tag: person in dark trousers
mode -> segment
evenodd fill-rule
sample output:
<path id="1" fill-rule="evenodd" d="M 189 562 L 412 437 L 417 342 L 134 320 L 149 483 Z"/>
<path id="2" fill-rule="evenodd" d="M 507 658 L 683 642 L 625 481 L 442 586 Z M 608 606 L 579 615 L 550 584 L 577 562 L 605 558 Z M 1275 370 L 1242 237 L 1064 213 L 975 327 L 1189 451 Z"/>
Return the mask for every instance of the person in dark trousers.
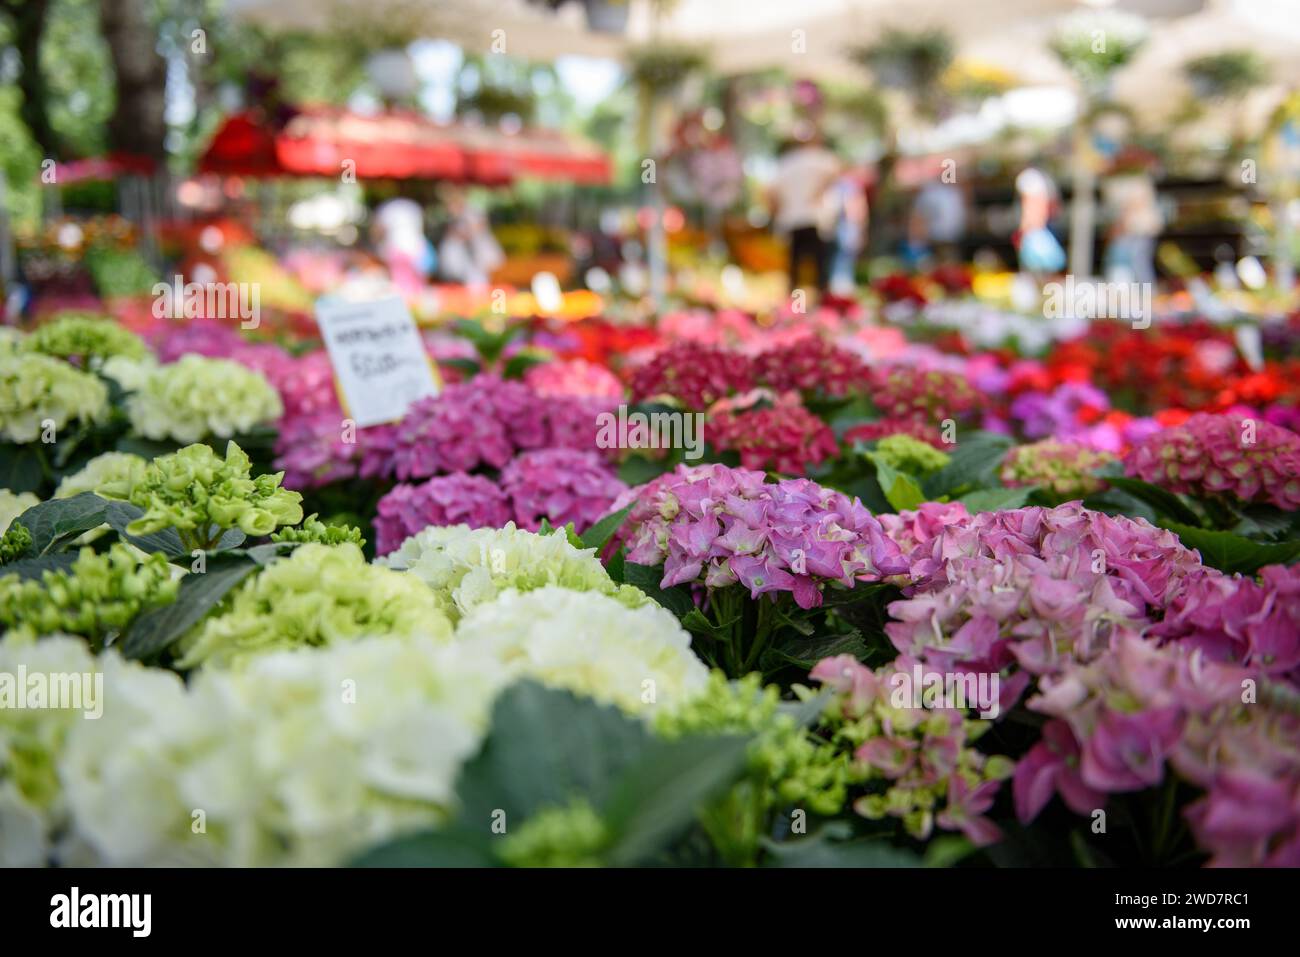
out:
<path id="1" fill-rule="evenodd" d="M 826 292 L 829 275 L 828 247 L 825 235 L 834 225 L 826 220 L 835 214 L 835 208 L 828 200 L 828 191 L 842 171 L 842 164 L 823 143 L 819 135 L 812 133 L 807 139 L 790 143 L 782 153 L 769 195 L 776 233 L 788 236 L 790 288 L 792 292 L 799 287 L 801 270 L 805 263 L 813 262 L 818 294 Z"/>

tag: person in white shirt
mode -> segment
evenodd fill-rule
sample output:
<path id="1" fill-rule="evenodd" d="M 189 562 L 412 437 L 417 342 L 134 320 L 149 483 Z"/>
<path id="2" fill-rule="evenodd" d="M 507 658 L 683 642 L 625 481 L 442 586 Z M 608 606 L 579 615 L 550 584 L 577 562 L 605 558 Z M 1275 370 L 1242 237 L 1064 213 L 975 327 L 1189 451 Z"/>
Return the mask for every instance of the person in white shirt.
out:
<path id="1" fill-rule="evenodd" d="M 827 289 L 829 268 L 826 233 L 834 229 L 833 218 L 837 210 L 833 203 L 828 203 L 828 190 L 841 173 L 842 165 L 835 155 L 824 146 L 819 136 L 815 134 L 805 141 L 792 143 L 781 155 L 769 194 L 775 231 L 789 238 L 789 282 L 792 291 L 798 287 L 800 270 L 804 263 L 811 261 L 815 267 L 817 290 L 821 293 Z"/>

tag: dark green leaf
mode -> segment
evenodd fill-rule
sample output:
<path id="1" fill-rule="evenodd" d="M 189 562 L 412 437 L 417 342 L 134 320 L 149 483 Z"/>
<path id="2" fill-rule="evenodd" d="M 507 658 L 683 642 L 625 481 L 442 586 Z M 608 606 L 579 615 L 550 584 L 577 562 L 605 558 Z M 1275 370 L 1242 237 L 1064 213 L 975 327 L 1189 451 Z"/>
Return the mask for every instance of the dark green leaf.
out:
<path id="1" fill-rule="evenodd" d="M 188 574 L 181 582 L 176 602 L 143 614 L 133 622 L 121 643 L 122 653 L 128 658 L 140 660 L 152 659 L 168 648 L 196 624 L 248 575 L 259 568 L 259 564 L 247 556 L 213 553 L 206 558 L 206 572 Z"/>
<path id="2" fill-rule="evenodd" d="M 517 827 L 542 808 L 567 804 L 574 796 L 582 796 L 598 809 L 604 806 L 622 772 L 640 756 L 652 739 L 642 723 L 629 718 L 615 709 L 525 680 L 506 690 L 495 702 L 490 732 L 479 754 L 463 768 L 456 789 L 462 804 L 461 824 L 472 831 L 490 832 L 493 811 L 500 809 L 507 814 L 507 827 Z"/>
<path id="3" fill-rule="evenodd" d="M 624 566 L 624 577 L 626 583 L 633 585 L 660 604 L 675 614 L 680 620 L 696 607 L 689 591 L 685 586 L 676 586 L 666 589 L 660 587 L 664 572 L 662 566 L 645 566 L 627 561 Z"/>
<path id="4" fill-rule="evenodd" d="M 28 492 L 36 493 L 40 491 L 44 477 L 40 451 L 35 443 L 20 445 L 9 443 L 0 443 L 0 487 L 18 493 Z"/>
<path id="5" fill-rule="evenodd" d="M 873 457 L 878 481 L 887 501 L 895 511 L 912 510 L 927 500 L 917 480 L 912 476 L 896 469 L 881 459 Z"/>
<path id="6" fill-rule="evenodd" d="M 1272 564 L 1288 564 L 1300 556 L 1300 540 L 1268 544 L 1256 542 L 1231 532 L 1213 531 L 1172 522 L 1162 522 L 1163 526 L 1176 533 L 1185 546 L 1200 551 L 1202 563 L 1229 573 L 1255 574 L 1261 567 Z"/>
<path id="7" fill-rule="evenodd" d="M 1171 521 L 1194 527 L 1200 524 L 1200 517 L 1175 494 L 1163 488 L 1136 478 L 1120 476 L 1111 476 L 1106 479 L 1108 484 L 1129 494 L 1151 506 L 1159 517 L 1164 517 Z"/>
<path id="8" fill-rule="evenodd" d="M 1025 505 L 1033 489 L 1026 487 L 1024 488 L 994 488 L 977 490 L 964 495 L 959 499 L 971 514 L 986 511 L 998 511 L 1021 508 Z"/>
<path id="9" fill-rule="evenodd" d="M 400 837 L 376 846 L 363 853 L 352 862 L 351 866 L 369 868 L 458 867 L 495 867 L 497 862 L 492 852 L 490 833 L 485 827 L 481 832 L 453 825 L 438 831 L 422 832 Z"/>
<path id="10" fill-rule="evenodd" d="M 1014 443 L 1012 437 L 988 432 L 976 432 L 961 439 L 950 455 L 950 461 L 945 467 L 927 477 L 922 484 L 928 500 L 935 500 L 944 495 L 954 496 L 976 488 L 988 487 L 996 484 L 995 475 L 1005 455 Z"/>
<path id="11" fill-rule="evenodd" d="M 869 650 L 860 633 L 854 632 L 849 634 L 829 636 L 817 638 L 790 638 L 769 649 L 763 657 L 772 656 L 772 664 L 785 663 L 792 664 L 804 669 L 810 669 L 818 662 L 826 658 L 844 654 L 848 654 L 860 659 L 865 658 Z"/>
<path id="12" fill-rule="evenodd" d="M 0 578 L 13 574 L 18 574 L 21 578 L 39 580 L 45 571 L 67 571 L 78 557 L 73 553 L 64 552 L 24 559 L 0 566 Z"/>
<path id="13" fill-rule="evenodd" d="M 53 499 L 34 506 L 17 517 L 32 535 L 32 542 L 27 552 L 34 557 L 56 551 L 72 539 L 109 521 L 109 517 L 127 513 L 134 508 L 125 503 L 103 499 L 89 492 L 63 499 Z"/>
<path id="14" fill-rule="evenodd" d="M 674 741 L 655 740 L 620 778 L 606 807 L 605 819 L 614 835 L 606 860 L 611 866 L 630 866 L 644 861 L 692 824 L 699 806 L 735 779 L 743 769 L 750 738 L 742 736 L 690 736 Z"/>
<path id="15" fill-rule="evenodd" d="M 849 829 L 838 823 L 827 824 L 817 833 L 801 838 L 779 842 L 764 840 L 764 846 L 769 853 L 765 866 L 788 868 L 894 868 L 923 866 L 921 859 L 914 854 L 894 847 L 884 838 L 843 839 Z"/>
<path id="16" fill-rule="evenodd" d="M 547 363 L 553 359 L 552 355 L 548 353 L 540 353 L 532 351 L 521 351 L 510 357 L 504 364 L 502 370 L 502 377 L 508 379 L 520 379 L 528 369 L 534 366 Z"/>
<path id="17" fill-rule="evenodd" d="M 588 529 L 581 537 L 584 548 L 594 548 L 599 552 L 622 524 L 632 509 L 631 505 L 605 516 Z"/>

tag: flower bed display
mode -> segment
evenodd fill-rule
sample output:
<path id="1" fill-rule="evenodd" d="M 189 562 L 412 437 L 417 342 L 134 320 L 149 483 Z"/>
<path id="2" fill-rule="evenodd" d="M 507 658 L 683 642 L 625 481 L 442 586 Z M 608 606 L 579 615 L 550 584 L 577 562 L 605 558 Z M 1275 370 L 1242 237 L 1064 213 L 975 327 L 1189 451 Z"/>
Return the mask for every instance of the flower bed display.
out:
<path id="1" fill-rule="evenodd" d="M 1197 321 L 1138 328 L 1102 323 L 1026 352 L 966 335 L 952 317 L 899 334 L 858 310 L 807 315 L 677 312 L 646 328 L 598 320 L 460 325 L 425 337 L 449 384 L 394 423 L 358 429 L 339 404 L 327 355 L 312 344 L 249 338 L 215 321 L 139 324 L 140 337 L 109 319 L 70 315 L 0 341 L 0 864 L 216 865 L 479 864 L 484 866 L 861 864 L 1300 865 L 1300 447 L 1295 326 L 1269 326 L 1262 366 L 1239 356 L 1230 330 Z M 89 697 L 31 708 L 18 704 L 59 676 L 86 677 Z"/>

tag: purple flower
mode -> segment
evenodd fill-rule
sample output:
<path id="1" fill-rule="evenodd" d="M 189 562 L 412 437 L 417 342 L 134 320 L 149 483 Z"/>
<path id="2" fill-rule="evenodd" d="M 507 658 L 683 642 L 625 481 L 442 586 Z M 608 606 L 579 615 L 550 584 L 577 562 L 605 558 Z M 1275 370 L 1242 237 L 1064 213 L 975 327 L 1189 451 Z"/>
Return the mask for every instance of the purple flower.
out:
<path id="1" fill-rule="evenodd" d="M 561 449 L 548 449 L 524 453 L 507 465 L 501 475 L 502 489 L 510 501 L 514 518 L 521 528 L 536 530 L 544 518 L 557 527 L 572 521 L 580 534 L 609 512 L 616 499 L 627 490 L 627 486 L 612 473 L 596 453 Z"/>
<path id="2" fill-rule="evenodd" d="M 418 485 L 398 484 L 378 502 L 374 525 L 376 533 L 376 553 L 382 556 L 398 548 L 404 540 L 429 526 L 467 525 L 474 528 L 504 526 L 510 519 L 509 504 L 505 495 L 493 482 L 483 477 L 459 473 L 434 478 Z"/>
<path id="3" fill-rule="evenodd" d="M 1105 804 L 1105 794 L 1086 785 L 1079 771 L 1080 747 L 1068 724 L 1059 720 L 1051 720 L 1043 728 L 1042 737 L 1018 763 L 1013 780 L 1013 791 L 1017 816 L 1022 823 L 1028 823 L 1034 819 L 1055 793 L 1059 793 L 1066 805 L 1077 814 L 1086 815 Z"/>

